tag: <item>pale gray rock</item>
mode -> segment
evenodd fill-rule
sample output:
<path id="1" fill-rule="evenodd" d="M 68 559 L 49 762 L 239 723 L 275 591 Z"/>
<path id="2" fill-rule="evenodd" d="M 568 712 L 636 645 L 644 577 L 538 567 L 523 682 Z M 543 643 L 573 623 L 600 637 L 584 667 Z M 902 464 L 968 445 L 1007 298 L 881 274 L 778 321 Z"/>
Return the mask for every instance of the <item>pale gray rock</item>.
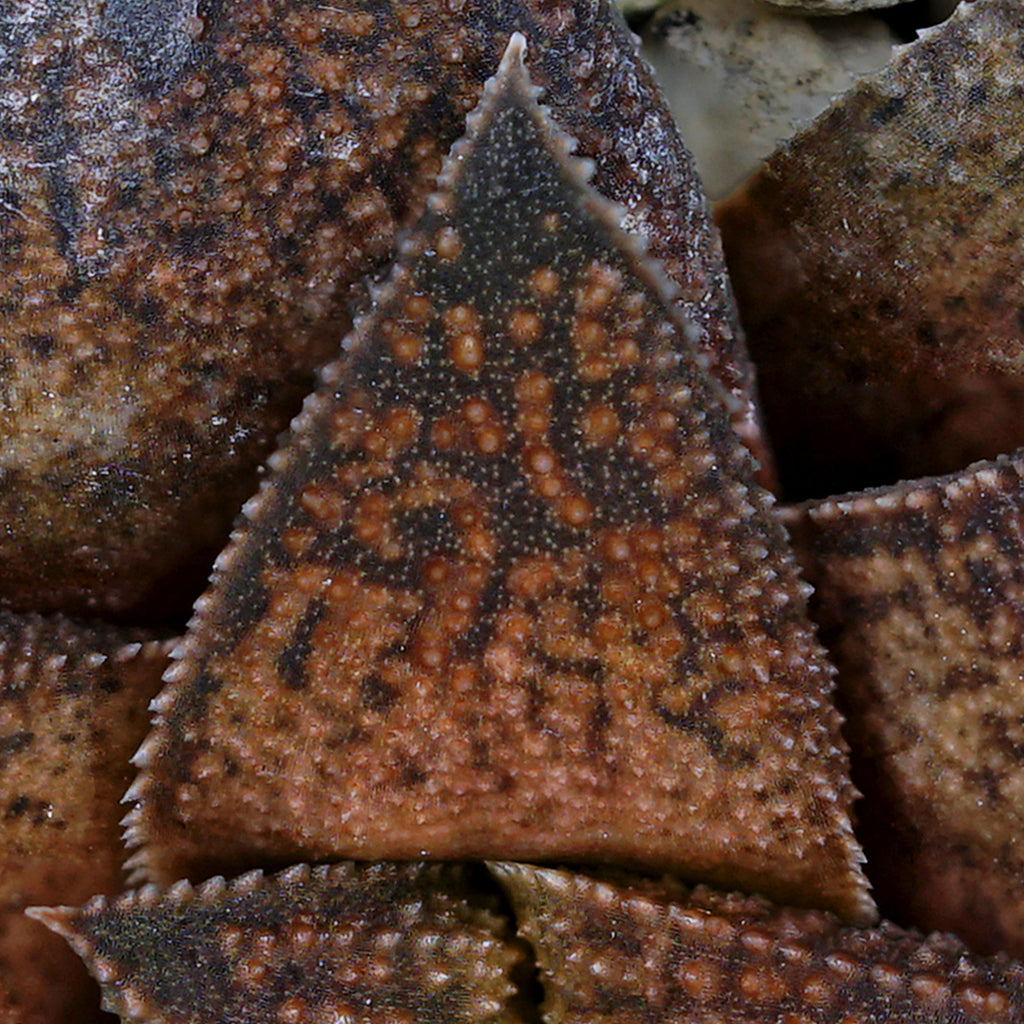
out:
<path id="1" fill-rule="evenodd" d="M 814 15 L 842 15 L 865 10 L 894 6 L 902 0 L 769 0 L 770 4 L 789 11 L 794 11 Z"/>
<path id="2" fill-rule="evenodd" d="M 791 11 L 815 15 L 841 15 L 853 12 L 895 6 L 906 0 L 767 0 L 773 5 Z M 931 0 L 929 7 L 931 17 L 936 20 L 942 20 L 949 16 L 957 5 L 957 0 Z M 657 6 L 657 0 L 649 6 Z"/>
<path id="3" fill-rule="evenodd" d="M 663 4 L 666 0 L 616 0 L 619 7 L 626 15 L 629 15 L 638 12 L 652 11 Z"/>
<path id="4" fill-rule="evenodd" d="M 823 110 L 834 97 L 852 86 L 858 77 L 885 65 L 897 40 L 883 21 L 865 14 L 835 19 L 806 19 L 781 12 L 756 0 L 674 0 L 658 12 L 645 34 L 645 54 L 655 69 L 686 141 L 694 155 L 709 198 L 721 198 L 748 176 L 780 143 Z"/>

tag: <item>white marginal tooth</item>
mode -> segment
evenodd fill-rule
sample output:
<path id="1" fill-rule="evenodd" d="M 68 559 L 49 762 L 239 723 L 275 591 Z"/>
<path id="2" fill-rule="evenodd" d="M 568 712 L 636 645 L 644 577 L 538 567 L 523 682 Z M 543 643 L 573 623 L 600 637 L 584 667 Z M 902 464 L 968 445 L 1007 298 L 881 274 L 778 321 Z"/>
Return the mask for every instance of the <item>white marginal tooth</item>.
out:
<path id="1" fill-rule="evenodd" d="M 136 802 L 140 800 L 143 795 L 145 787 L 143 778 L 139 775 L 130 786 L 121 799 L 122 803 Z M 121 823 L 126 825 L 127 821 L 127 816 Z"/>
<path id="2" fill-rule="evenodd" d="M 172 899 L 178 900 L 182 900 L 194 893 L 191 884 L 186 880 L 181 880 L 172 884 L 166 892 L 166 896 Z"/>
<path id="3" fill-rule="evenodd" d="M 145 904 L 156 905 L 161 901 L 164 895 L 164 891 L 160 887 L 153 883 L 147 883 L 139 888 L 135 894 L 137 902 L 141 904 Z"/>
<path id="4" fill-rule="evenodd" d="M 45 669 L 50 672 L 58 672 L 63 668 L 67 661 L 67 654 L 57 654 L 46 658 L 44 664 Z"/>
<path id="5" fill-rule="evenodd" d="M 150 736 L 143 742 L 135 753 L 130 759 L 130 763 L 140 768 L 145 768 L 151 763 L 152 759 L 157 753 L 159 745 L 155 737 Z"/>
<path id="6" fill-rule="evenodd" d="M 154 714 L 162 715 L 166 713 L 174 703 L 174 695 L 165 688 L 155 697 L 149 703 L 148 710 Z M 177 681 L 165 679 L 165 682 L 172 682 Z M 179 673 L 176 679 L 181 677 Z"/>
<path id="7" fill-rule="evenodd" d="M 137 642 L 122 644 L 114 654 L 114 660 L 120 663 L 124 663 L 135 659 L 143 649 L 143 644 Z"/>
<path id="8" fill-rule="evenodd" d="M 299 884 L 304 882 L 308 879 L 310 872 L 309 866 L 305 864 L 298 864 L 284 870 L 279 874 L 277 879 L 280 883 L 289 884 Z"/>
<path id="9" fill-rule="evenodd" d="M 231 555 L 230 548 L 225 548 L 217 556 L 213 565 L 214 570 L 218 571 L 222 571 L 230 565 L 231 559 Z M 196 602 L 197 606 L 203 600 L 204 594 Z M 250 502 L 246 502 L 247 506 L 253 499 L 250 499 Z"/>
<path id="10" fill-rule="evenodd" d="M 223 876 L 218 875 L 210 878 L 199 885 L 194 889 L 189 885 L 190 894 L 201 900 L 213 900 L 223 895 L 228 889 L 228 884 Z M 179 885 L 183 883 L 175 883 Z"/>
<path id="11" fill-rule="evenodd" d="M 256 869 L 245 874 L 236 879 L 232 887 L 235 892 L 253 892 L 259 890 L 262 886 L 264 882 L 264 874 L 262 870 Z"/>
<path id="12" fill-rule="evenodd" d="M 279 449 L 270 456 L 267 461 L 268 468 L 277 473 L 283 472 L 289 466 L 290 454 L 286 449 Z M 255 496 L 245 503 L 250 508 L 246 510 L 246 515 L 250 517 L 258 511 L 266 484 L 264 483 Z"/>
<path id="13" fill-rule="evenodd" d="M 260 498 L 258 493 L 246 500 L 242 507 L 242 512 L 247 518 L 251 518 L 255 514 L 259 507 L 260 503 Z"/>
<path id="14" fill-rule="evenodd" d="M 175 683 L 181 680 L 187 672 L 187 666 L 181 659 L 177 650 L 173 656 L 173 662 L 164 673 L 163 680 L 166 683 Z M 164 697 L 164 690 L 156 696 L 150 704 L 150 708 L 155 710 L 157 705 Z"/>
<path id="15" fill-rule="evenodd" d="M 324 365 L 318 372 L 318 378 L 324 385 L 331 386 L 335 385 L 341 380 L 343 371 L 337 360 Z"/>

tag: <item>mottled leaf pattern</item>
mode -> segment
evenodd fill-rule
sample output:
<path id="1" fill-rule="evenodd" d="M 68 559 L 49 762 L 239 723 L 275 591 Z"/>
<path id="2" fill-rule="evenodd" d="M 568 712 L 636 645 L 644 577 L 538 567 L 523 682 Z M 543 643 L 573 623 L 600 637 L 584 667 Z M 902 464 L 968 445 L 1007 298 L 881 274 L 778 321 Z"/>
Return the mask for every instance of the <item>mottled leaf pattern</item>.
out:
<path id="1" fill-rule="evenodd" d="M 1024 613 L 1024 465 L 1020 454 L 975 466 L 956 475 L 837 497 L 787 510 L 786 518 L 807 576 L 817 589 L 812 609 L 839 670 L 838 694 L 848 718 L 845 730 L 856 752 L 857 782 L 867 795 L 859 810 L 875 885 L 886 912 L 918 927 L 954 931 L 982 951 L 1005 950 L 1024 957 Z"/>
<path id="2" fill-rule="evenodd" d="M 832 109 L 782 147 L 752 180 L 717 209 L 732 275 L 761 384 L 767 419 L 788 497 L 815 497 L 927 474 L 957 471 L 975 459 L 995 457 L 1024 443 L 1024 361 L 1024 133 L 1024 7 L 1016 0 L 974 0 L 895 55 L 888 67 L 837 100 Z"/>
<path id="3" fill-rule="evenodd" d="M 164 893 L 150 887 L 109 900 L 99 897 L 82 908 L 35 909 L 33 915 L 67 938 L 103 986 L 105 1007 L 138 1024 L 318 1024 L 345 1020 L 357 1024 L 517 1024 L 522 1019 L 508 1004 L 515 991 L 509 975 L 523 954 L 506 935 L 505 922 L 475 894 L 462 869 L 433 865 L 342 865 L 313 868 L 298 865 L 270 879 L 256 871 L 229 883 L 218 877 L 195 889 L 183 882 Z"/>
<path id="4" fill-rule="evenodd" d="M 1019 1021 L 1024 1010 L 1024 966 L 1006 959 L 972 957 L 953 936 L 934 935 L 926 939 L 885 923 L 876 929 L 847 929 L 828 913 L 777 908 L 759 898 L 719 894 L 701 886 L 690 893 L 676 884 L 605 882 L 559 870 L 503 863 L 491 867 L 509 892 L 521 934 L 533 945 L 541 968 L 545 1024 L 649 1024 L 685 1021 L 689 1024 L 763 1024 L 798 1021 L 807 1024 L 864 1024 L 899 1021 L 903 1024 L 1005 1024 Z"/>
<path id="5" fill-rule="evenodd" d="M 514 29 L 530 34 L 532 68 L 565 124 L 597 166 L 597 181 L 664 260 L 701 335 L 702 345 L 728 388 L 744 397 L 736 423 L 756 448 L 760 443 L 750 397 L 752 374 L 742 347 L 717 235 L 678 131 L 611 0 L 226 0 L 197 4 L 195 0 L 17 0 L 0 11 L 0 339 L 0 521 L 0 607 L 153 616 L 195 597 L 264 458 L 348 325 L 352 286 L 392 257 L 396 232 L 414 218 Z"/>
<path id="6" fill-rule="evenodd" d="M 167 647 L 141 631 L 79 625 L 63 618 L 20 617 L 0 612 L 0 1021 L 6 993 L 12 1019 L 19 1024 L 49 1024 L 70 1019 L 83 1024 L 96 1018 L 98 1003 L 95 990 L 69 950 L 37 924 L 22 917 L 25 906 L 52 901 L 79 902 L 98 892 L 112 893 L 121 890 L 124 852 L 120 842 L 120 797 L 131 777 L 129 758 L 148 730 L 147 702 L 155 695 L 167 662 Z"/>
<path id="7" fill-rule="evenodd" d="M 872 917 L 847 816 L 852 795 L 830 696 L 831 672 L 804 616 L 804 591 L 766 493 L 754 483 L 752 460 L 730 427 L 722 392 L 706 372 L 686 325 L 664 301 L 662 279 L 618 229 L 608 203 L 586 188 L 527 83 L 514 50 L 454 153 L 430 212 L 406 242 L 398 266 L 300 419 L 219 567 L 158 703 L 159 723 L 141 751 L 129 835 L 142 876 L 165 882 L 258 863 L 345 857 L 562 858 L 668 869 L 805 903 L 825 903 L 852 920 Z"/>

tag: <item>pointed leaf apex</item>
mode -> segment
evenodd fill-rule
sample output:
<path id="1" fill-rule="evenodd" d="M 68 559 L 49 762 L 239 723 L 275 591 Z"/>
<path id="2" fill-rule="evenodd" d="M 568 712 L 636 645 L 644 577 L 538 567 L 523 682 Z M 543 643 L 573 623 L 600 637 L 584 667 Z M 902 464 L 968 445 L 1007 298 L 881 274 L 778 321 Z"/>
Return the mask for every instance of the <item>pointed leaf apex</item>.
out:
<path id="1" fill-rule="evenodd" d="M 24 912 L 26 916 L 41 923 L 55 933 L 69 940 L 75 932 L 71 922 L 78 912 L 76 908 L 65 906 L 50 907 L 40 906 L 26 908 Z"/>
<path id="2" fill-rule="evenodd" d="M 512 33 L 502 58 L 499 69 L 499 74 L 518 73 L 528 80 L 529 76 L 525 66 L 525 56 L 528 44 L 526 38 L 523 33 L 517 31 Z"/>

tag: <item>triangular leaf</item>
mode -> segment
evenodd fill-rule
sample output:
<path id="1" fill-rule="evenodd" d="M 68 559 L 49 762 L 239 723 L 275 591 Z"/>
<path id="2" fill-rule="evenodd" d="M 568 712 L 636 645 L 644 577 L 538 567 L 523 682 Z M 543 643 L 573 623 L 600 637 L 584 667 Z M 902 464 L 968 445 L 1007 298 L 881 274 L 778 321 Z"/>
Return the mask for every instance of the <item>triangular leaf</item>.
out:
<path id="1" fill-rule="evenodd" d="M 804 617 L 804 590 L 747 452 L 731 429 L 724 398 L 664 295 L 664 281 L 616 225 L 615 210 L 587 188 L 527 82 L 517 38 L 450 162 L 427 216 L 405 243 L 398 267 L 299 421 L 204 598 L 159 708 L 158 727 L 142 749 L 129 839 L 145 846 L 136 862 L 148 877 L 167 880 L 260 859 L 512 856 L 612 862 L 676 871 L 835 908 L 851 917 L 871 916 L 847 816 L 852 793 L 829 695 L 832 675 Z"/>
<path id="2" fill-rule="evenodd" d="M 36 908 L 31 914 L 67 938 L 103 986 L 105 1007 L 128 1020 L 158 1024 L 309 1024 L 332 1021 L 372 1024 L 514 1024 L 520 1019 L 508 1004 L 515 991 L 509 974 L 521 955 L 517 944 L 505 938 L 504 921 L 475 898 L 462 870 L 437 865 L 348 865 L 314 868 L 298 865 L 269 880 L 256 871 L 229 883 L 217 877 L 196 890 L 184 882 L 163 893 L 149 887 L 108 901 L 100 897 L 79 910 Z"/>

